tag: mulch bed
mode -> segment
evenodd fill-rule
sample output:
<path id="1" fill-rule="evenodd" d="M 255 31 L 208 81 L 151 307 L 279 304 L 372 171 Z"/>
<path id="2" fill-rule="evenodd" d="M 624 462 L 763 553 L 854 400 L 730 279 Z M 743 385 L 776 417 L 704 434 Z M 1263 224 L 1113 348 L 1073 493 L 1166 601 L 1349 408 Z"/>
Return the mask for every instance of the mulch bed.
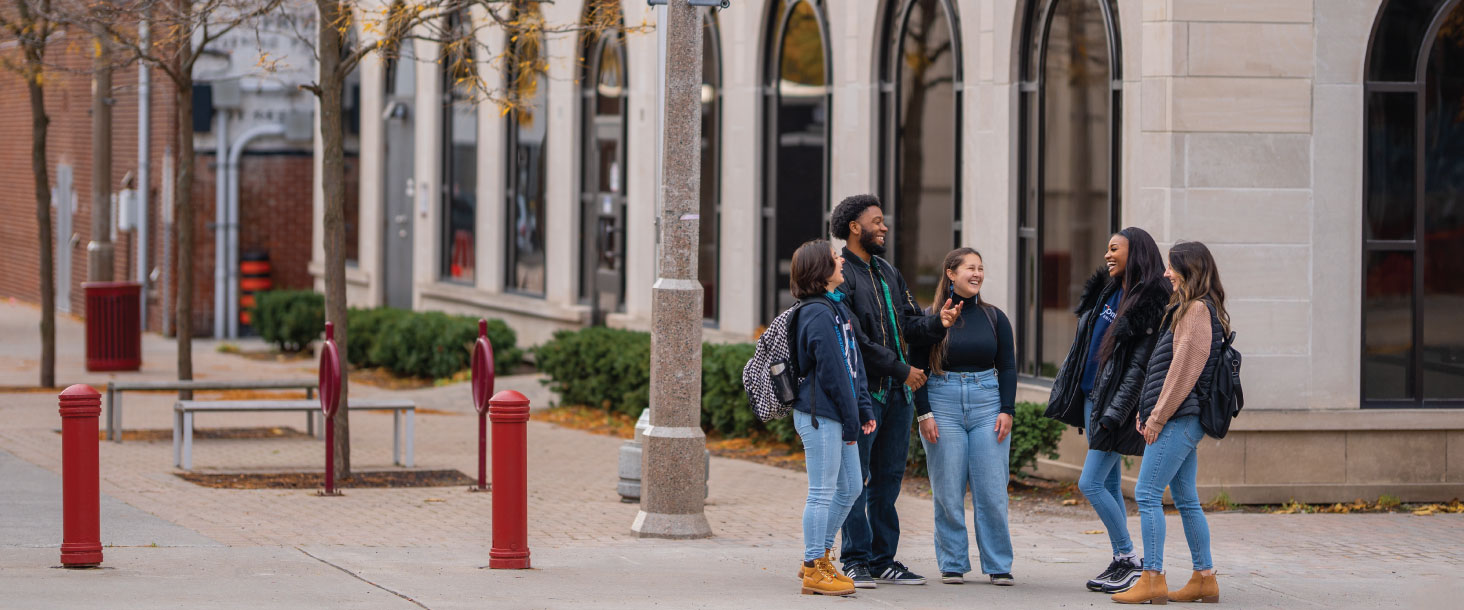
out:
<path id="1" fill-rule="evenodd" d="M 203 439 L 247 440 L 258 439 L 310 439 L 310 435 L 290 427 L 237 427 L 233 428 L 194 428 L 194 440 Z M 169 429 L 131 429 L 122 431 L 122 441 L 155 442 L 171 442 L 173 431 Z M 99 431 L 98 440 L 105 440 L 105 431 Z M 59 434 L 61 430 L 54 431 Z"/>
<path id="2" fill-rule="evenodd" d="M 323 484 L 323 472 L 242 473 L 210 474 L 188 472 L 175 474 L 180 478 L 200 486 L 218 489 L 295 489 L 304 490 L 321 488 Z M 392 471 L 354 472 L 351 478 L 338 480 L 335 485 L 340 488 L 397 488 L 473 486 L 477 480 L 456 470 L 394 470 Z"/>

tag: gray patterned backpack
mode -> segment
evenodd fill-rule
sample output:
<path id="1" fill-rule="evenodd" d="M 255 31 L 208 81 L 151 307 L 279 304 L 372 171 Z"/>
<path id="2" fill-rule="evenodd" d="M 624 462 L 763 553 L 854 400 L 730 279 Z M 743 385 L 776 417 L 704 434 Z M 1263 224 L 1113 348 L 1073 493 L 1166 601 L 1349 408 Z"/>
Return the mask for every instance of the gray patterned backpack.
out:
<path id="1" fill-rule="evenodd" d="M 745 366 L 742 375 L 742 380 L 751 408 L 763 423 L 788 416 L 796 399 L 796 389 L 805 380 L 797 371 L 792 348 L 796 343 L 790 339 L 797 326 L 797 312 L 804 303 L 798 302 L 775 318 L 758 339 L 754 354 Z"/>

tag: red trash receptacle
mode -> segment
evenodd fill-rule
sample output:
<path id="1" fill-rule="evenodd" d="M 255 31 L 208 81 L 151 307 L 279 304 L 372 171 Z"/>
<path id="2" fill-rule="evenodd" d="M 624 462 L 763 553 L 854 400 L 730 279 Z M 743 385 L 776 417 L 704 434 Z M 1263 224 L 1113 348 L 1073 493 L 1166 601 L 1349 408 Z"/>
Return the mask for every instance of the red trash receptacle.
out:
<path id="1" fill-rule="evenodd" d="M 85 294 L 86 334 L 86 367 L 88 371 L 138 371 L 141 365 L 140 284 L 135 282 L 87 282 L 82 285 Z"/>

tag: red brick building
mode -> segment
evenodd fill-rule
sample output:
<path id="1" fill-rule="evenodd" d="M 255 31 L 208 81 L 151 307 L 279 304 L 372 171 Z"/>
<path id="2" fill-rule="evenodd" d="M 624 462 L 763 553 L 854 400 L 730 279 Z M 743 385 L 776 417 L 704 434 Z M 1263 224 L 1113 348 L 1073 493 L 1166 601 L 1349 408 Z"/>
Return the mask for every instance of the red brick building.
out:
<path id="1" fill-rule="evenodd" d="M 92 144 L 90 59 L 84 53 L 91 48 L 89 34 L 75 29 L 63 29 L 54 36 L 46 60 L 57 67 L 47 72 L 45 92 L 49 125 L 47 170 L 54 195 L 51 216 L 57 251 L 57 309 L 84 316 L 82 285 L 87 276 L 87 247 L 92 231 Z M 277 288 L 309 288 L 312 162 L 308 146 L 304 149 L 243 155 L 240 162 L 239 251 L 266 251 L 271 261 L 273 285 Z M 31 153 L 32 124 L 27 87 L 18 74 L 0 69 L 0 172 L 0 297 L 40 303 L 40 254 Z M 179 129 L 172 82 L 158 70 L 152 70 L 147 216 L 148 331 L 164 330 L 163 316 L 174 315 L 177 259 L 176 237 L 171 218 L 164 220 L 165 156 L 174 154 Z M 196 152 L 192 203 L 195 211 L 193 326 L 196 335 L 209 335 L 213 330 L 215 254 L 215 150 L 199 146 Z M 122 190 L 124 176 L 138 171 L 139 71 L 135 64 L 113 71 L 112 170 L 108 178 L 114 192 Z M 137 265 L 139 230 L 115 231 L 114 280 L 140 281 Z M 68 171 L 73 208 L 65 236 L 64 202 L 69 198 L 56 190 Z M 19 60 L 19 48 L 0 37 L 0 56 Z M 195 112 L 207 119 L 209 107 L 195 104 Z M 69 249 L 69 266 L 59 268 L 67 256 L 61 249 Z M 176 173 L 176 158 L 167 164 Z"/>

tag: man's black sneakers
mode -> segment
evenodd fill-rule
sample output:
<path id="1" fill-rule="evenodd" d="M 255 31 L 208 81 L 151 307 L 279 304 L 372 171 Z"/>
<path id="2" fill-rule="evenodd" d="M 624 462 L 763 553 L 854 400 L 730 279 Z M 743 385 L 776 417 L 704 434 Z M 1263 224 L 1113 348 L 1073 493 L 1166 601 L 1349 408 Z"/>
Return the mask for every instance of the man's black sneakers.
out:
<path id="1" fill-rule="evenodd" d="M 1009 573 L 1000 573 L 998 574 L 993 574 L 989 576 L 991 584 L 998 586 L 1014 586 L 1015 582 L 1014 577 Z"/>
<path id="2" fill-rule="evenodd" d="M 1109 593 L 1115 593 L 1125 591 L 1132 587 L 1141 575 L 1142 565 L 1134 559 L 1125 558 L 1114 560 L 1103 573 L 1086 583 L 1087 588 L 1091 591 Z"/>
<path id="3" fill-rule="evenodd" d="M 879 575 L 874 580 L 879 583 L 905 585 L 923 585 L 926 581 L 924 577 L 910 571 L 901 563 L 896 561 L 879 573 Z"/>
<path id="4" fill-rule="evenodd" d="M 877 588 L 877 584 L 875 580 L 872 576 L 867 566 L 857 564 L 855 565 L 846 565 L 844 569 L 845 576 L 853 580 L 856 588 Z"/>
<path id="5" fill-rule="evenodd" d="M 964 576 L 962 573 L 952 572 L 941 572 L 941 581 L 946 584 L 964 584 Z"/>

